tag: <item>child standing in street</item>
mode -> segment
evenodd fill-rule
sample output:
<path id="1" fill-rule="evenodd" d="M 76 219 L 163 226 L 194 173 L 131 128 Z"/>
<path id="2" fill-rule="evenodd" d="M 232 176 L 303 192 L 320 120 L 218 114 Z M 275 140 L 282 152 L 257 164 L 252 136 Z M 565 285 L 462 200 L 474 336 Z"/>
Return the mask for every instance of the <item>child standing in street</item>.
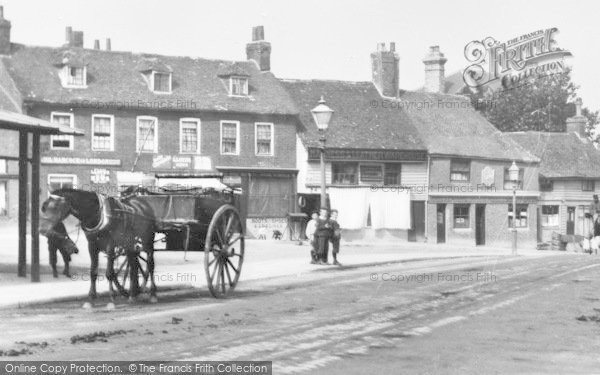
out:
<path id="1" fill-rule="evenodd" d="M 327 208 L 321 208 L 319 217 L 317 221 L 316 229 L 315 234 L 315 241 L 317 244 L 317 256 L 318 264 L 328 264 L 328 245 L 331 235 L 331 225 L 329 221 L 329 214 Z"/>
<path id="2" fill-rule="evenodd" d="M 331 216 L 330 221 L 332 234 L 331 238 L 332 248 L 333 264 L 336 265 L 341 266 L 337 259 L 337 255 L 339 252 L 341 236 L 341 229 L 339 223 L 337 222 L 338 214 L 338 210 L 334 209 L 331 212 Z"/>
<path id="3" fill-rule="evenodd" d="M 311 264 L 317 264 L 318 261 L 317 256 L 317 246 L 315 237 L 316 227 L 317 227 L 318 213 L 314 211 L 311 215 L 311 220 L 307 224 L 305 231 L 305 234 L 308 239 L 309 243 L 311 247 Z"/>

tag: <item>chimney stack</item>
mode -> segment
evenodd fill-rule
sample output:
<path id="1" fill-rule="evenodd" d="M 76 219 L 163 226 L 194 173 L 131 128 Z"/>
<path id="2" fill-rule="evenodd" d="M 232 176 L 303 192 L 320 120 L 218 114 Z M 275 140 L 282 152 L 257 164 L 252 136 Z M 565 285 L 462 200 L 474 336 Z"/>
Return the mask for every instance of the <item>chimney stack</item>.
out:
<path id="1" fill-rule="evenodd" d="M 106 43 L 105 47 L 106 51 L 111 51 L 111 39 L 109 38 L 106 39 Z"/>
<path id="2" fill-rule="evenodd" d="M 379 43 L 376 52 L 371 53 L 372 71 L 372 81 L 377 88 L 381 95 L 388 97 L 397 97 L 399 88 L 399 57 L 395 51 L 395 43 L 391 42 L 389 51 L 386 50 L 385 43 Z"/>
<path id="3" fill-rule="evenodd" d="M 94 50 L 99 50 L 100 48 L 100 42 L 97 38 L 95 41 L 94 39 Z"/>
<path id="4" fill-rule="evenodd" d="M 575 116 L 571 117 L 566 120 L 566 129 L 568 133 L 572 133 L 572 132 L 576 133 L 579 137 L 585 140 L 587 139 L 586 130 L 585 132 L 587 122 L 587 118 L 582 115 L 582 99 L 580 98 L 575 99 L 576 112 Z"/>
<path id="5" fill-rule="evenodd" d="M 11 22 L 4 18 L 3 6 L 0 6 L 0 54 L 9 54 L 11 49 L 11 41 L 10 36 L 11 26 Z"/>
<path id="6" fill-rule="evenodd" d="M 83 43 L 84 35 L 83 31 L 74 31 L 71 26 L 67 26 L 65 30 L 65 46 L 70 47 L 76 47 L 83 48 Z"/>
<path id="7" fill-rule="evenodd" d="M 252 28 L 252 41 L 246 45 L 246 49 L 247 59 L 255 61 L 261 71 L 270 71 L 270 64 L 271 44 L 264 40 L 264 26 L 256 26 Z"/>
<path id="8" fill-rule="evenodd" d="M 425 91 L 436 93 L 445 93 L 445 73 L 444 64 L 448 61 L 440 51 L 440 49 L 438 45 L 429 47 L 429 52 L 423 60 L 425 67 Z"/>

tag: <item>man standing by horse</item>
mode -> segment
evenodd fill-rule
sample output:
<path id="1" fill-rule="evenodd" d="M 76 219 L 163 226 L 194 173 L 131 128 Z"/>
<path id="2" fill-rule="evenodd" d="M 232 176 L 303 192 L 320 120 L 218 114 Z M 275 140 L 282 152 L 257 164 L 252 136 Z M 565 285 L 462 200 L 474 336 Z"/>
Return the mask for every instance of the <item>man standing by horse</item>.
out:
<path id="1" fill-rule="evenodd" d="M 79 251 L 76 245 L 69 236 L 63 223 L 64 222 L 58 222 L 46 233 L 49 255 L 49 259 L 53 272 L 53 277 L 58 278 L 57 265 L 57 251 L 60 251 L 64 264 L 63 275 L 70 277 L 69 264 L 70 263 L 72 254 L 77 254 Z"/>

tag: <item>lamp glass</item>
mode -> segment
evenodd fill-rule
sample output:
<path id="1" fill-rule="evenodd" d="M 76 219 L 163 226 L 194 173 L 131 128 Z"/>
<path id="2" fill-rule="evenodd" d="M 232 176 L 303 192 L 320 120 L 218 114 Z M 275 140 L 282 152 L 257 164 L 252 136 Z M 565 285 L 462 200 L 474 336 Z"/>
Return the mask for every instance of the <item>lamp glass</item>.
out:
<path id="1" fill-rule="evenodd" d="M 519 179 L 519 173 L 520 169 L 519 168 L 514 161 L 513 162 L 510 168 L 509 169 L 509 179 L 512 181 L 517 182 Z"/>
<path id="2" fill-rule="evenodd" d="M 326 130 L 328 127 L 332 117 L 334 111 L 326 105 L 324 100 L 322 97 L 318 105 L 310 111 L 319 130 Z"/>

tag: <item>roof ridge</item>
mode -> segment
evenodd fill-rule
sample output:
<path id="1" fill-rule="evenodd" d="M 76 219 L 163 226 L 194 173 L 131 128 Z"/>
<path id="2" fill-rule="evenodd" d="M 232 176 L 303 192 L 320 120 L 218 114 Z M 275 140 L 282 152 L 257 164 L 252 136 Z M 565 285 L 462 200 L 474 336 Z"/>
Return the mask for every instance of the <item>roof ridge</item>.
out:
<path id="1" fill-rule="evenodd" d="M 251 63 L 251 60 L 231 60 L 214 58 L 210 58 L 198 56 L 182 55 L 170 55 L 148 52 L 121 51 L 117 50 L 98 49 L 61 46 L 57 46 L 55 47 L 51 46 L 31 45 L 19 43 L 12 43 L 13 45 L 20 46 L 24 48 L 33 48 L 57 51 L 73 49 L 77 49 L 88 52 L 126 55 L 137 56 L 144 58 L 158 57 L 173 58 L 209 61 L 223 63 Z"/>
<path id="2" fill-rule="evenodd" d="M 317 82 L 338 83 L 359 84 L 374 84 L 370 81 L 351 81 L 347 80 L 331 79 L 307 79 L 285 78 L 278 78 L 280 81 L 292 83 L 297 82 L 301 82 L 308 83 Z"/>

